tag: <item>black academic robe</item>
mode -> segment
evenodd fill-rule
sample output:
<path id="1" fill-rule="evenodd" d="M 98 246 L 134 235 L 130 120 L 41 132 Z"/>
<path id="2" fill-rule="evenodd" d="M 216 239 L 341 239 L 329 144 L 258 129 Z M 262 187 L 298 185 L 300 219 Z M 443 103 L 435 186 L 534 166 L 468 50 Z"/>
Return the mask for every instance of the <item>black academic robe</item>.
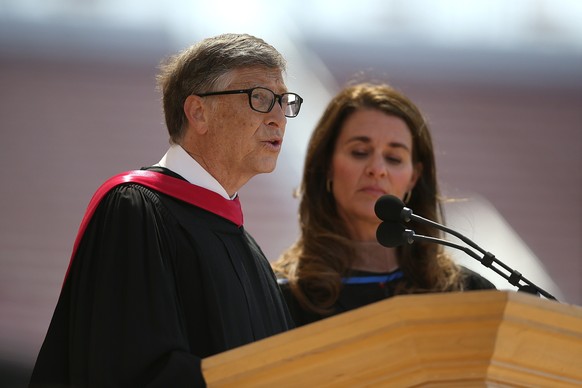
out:
<path id="1" fill-rule="evenodd" d="M 327 315 L 321 315 L 304 309 L 299 303 L 293 294 L 286 279 L 280 278 L 279 282 L 291 314 L 297 327 L 302 326 L 331 316 L 336 315 L 395 296 L 395 288 L 407 281 L 401 270 L 385 273 L 377 273 L 353 270 L 349 278 L 344 279 L 338 300 L 332 307 L 332 312 Z M 494 289 L 495 285 L 479 274 L 465 267 L 461 266 L 464 291 Z"/>
<path id="2" fill-rule="evenodd" d="M 107 193 L 97 206 L 78 242 L 53 318 L 33 371 L 30 386 L 123 387 L 193 387 L 205 385 L 201 369 L 201 359 L 290 329 L 293 324 L 269 263 L 256 243 L 242 226 L 217 214 L 224 211 L 221 197 L 208 191 L 212 204 L 206 210 L 140 184 L 128 182 L 116 186 Z M 204 189 L 197 187 L 197 193 L 204 195 Z"/>

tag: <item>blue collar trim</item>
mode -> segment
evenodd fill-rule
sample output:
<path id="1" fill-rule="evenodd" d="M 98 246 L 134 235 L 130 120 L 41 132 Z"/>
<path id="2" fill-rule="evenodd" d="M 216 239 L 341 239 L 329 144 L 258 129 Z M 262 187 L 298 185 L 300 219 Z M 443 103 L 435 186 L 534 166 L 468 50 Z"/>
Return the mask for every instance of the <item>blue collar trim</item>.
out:
<path id="1" fill-rule="evenodd" d="M 399 279 L 403 277 L 403 273 L 400 269 L 387 275 L 373 276 L 359 276 L 342 278 L 342 284 L 366 284 L 383 283 L 387 283 Z M 286 284 L 290 281 L 285 278 L 278 278 L 276 282 L 280 285 Z"/>
<path id="2" fill-rule="evenodd" d="M 342 284 L 363 284 L 382 283 L 386 283 L 402 278 L 403 274 L 401 270 L 396 271 L 387 275 L 375 276 L 370 276 L 352 277 L 342 278 Z"/>

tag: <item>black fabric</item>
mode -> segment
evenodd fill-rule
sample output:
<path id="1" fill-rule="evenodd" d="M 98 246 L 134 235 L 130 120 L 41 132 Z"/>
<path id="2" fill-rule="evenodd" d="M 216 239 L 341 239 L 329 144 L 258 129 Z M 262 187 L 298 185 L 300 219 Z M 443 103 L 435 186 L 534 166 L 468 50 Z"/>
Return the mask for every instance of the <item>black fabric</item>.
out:
<path id="1" fill-rule="evenodd" d="M 67 386 L 82 387 L 195 387 L 206 385 L 200 368 L 201 359 L 284 331 L 294 326 L 268 261 L 253 239 L 245 230 L 214 214 L 135 184 L 124 184 L 113 189 L 101 202 L 84 235 L 63 288 L 44 343 L 39 354 L 30 383 L 31 387 Z"/>
<path id="2" fill-rule="evenodd" d="M 335 315 L 386 299 L 394 296 L 396 287 L 406 281 L 405 277 L 384 283 L 350 284 L 343 284 L 340 292 L 340 296 L 332 308 L 333 312 L 328 315 L 321 315 L 307 311 L 301 307 L 293 295 L 287 282 L 280 285 L 282 290 L 292 317 L 298 327 Z M 464 284 L 464 289 L 467 291 L 473 290 L 496 289 L 493 284 L 479 274 L 465 267 L 461 267 Z M 353 271 L 350 275 L 356 277 L 389 275 L 395 273 L 376 273 L 361 271 Z"/>

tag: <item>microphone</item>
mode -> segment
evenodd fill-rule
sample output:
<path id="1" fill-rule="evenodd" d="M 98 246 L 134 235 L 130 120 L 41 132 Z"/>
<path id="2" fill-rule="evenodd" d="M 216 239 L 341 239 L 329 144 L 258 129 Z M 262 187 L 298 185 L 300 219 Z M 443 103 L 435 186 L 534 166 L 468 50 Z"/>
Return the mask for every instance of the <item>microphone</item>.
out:
<path id="1" fill-rule="evenodd" d="M 378 242 L 382 245 L 388 247 L 395 247 L 406 243 L 411 244 L 415 241 L 426 241 L 455 248 L 463 251 L 480 262 L 484 266 L 491 269 L 504 278 L 512 285 L 518 287 L 519 290 L 538 295 L 540 294 L 551 300 L 557 300 L 554 296 L 537 286 L 527 279 L 519 272 L 512 269 L 499 260 L 491 253 L 483 249 L 467 237 L 443 225 L 414 214 L 399 198 L 391 195 L 384 195 L 377 200 L 374 210 L 378 218 L 383 221 L 379 226 L 376 233 Z M 427 236 L 417 235 L 413 230 L 404 228 L 399 222 L 407 223 L 413 220 L 426 224 L 453 235 L 482 254 L 481 256 L 471 249 L 445 240 Z M 503 268 L 509 275 L 494 267 L 494 263 Z M 522 280 L 526 285 L 519 284 Z"/>
<path id="2" fill-rule="evenodd" d="M 379 243 L 386 247 L 395 247 L 400 246 L 406 243 L 412 243 L 408 238 L 408 233 L 405 232 L 409 231 L 400 224 L 395 222 L 382 222 L 378 227 L 376 231 L 376 237 Z"/>
<path id="3" fill-rule="evenodd" d="M 483 254 L 489 254 L 471 240 L 460 233 L 436 222 L 414 214 L 412 210 L 406 206 L 399 198 L 392 195 L 382 195 L 377 201 L 374 208 L 376 216 L 383 221 L 408 223 L 412 220 L 428 225 L 445 232 L 451 234 Z"/>
<path id="4" fill-rule="evenodd" d="M 374 207 L 375 213 L 380 220 L 387 221 L 400 221 L 403 217 L 403 213 L 405 205 L 398 197 L 391 195 L 382 195 L 376 202 Z M 411 209 L 406 208 L 408 210 L 412 213 Z M 405 213 L 408 215 L 408 212 Z"/>
<path id="5" fill-rule="evenodd" d="M 402 225 L 395 222 L 382 222 L 377 229 L 376 234 L 377 239 L 380 244 L 386 247 L 395 247 L 400 246 L 406 243 L 411 244 L 417 241 L 426 241 L 455 248 L 463 251 L 472 257 L 482 262 L 483 258 L 474 251 L 467 247 L 456 244 L 450 241 L 429 236 L 417 235 L 413 230 L 404 228 Z M 496 268 L 490 267 L 497 272 Z M 503 274 L 498 272 L 499 274 L 503 276 Z"/>

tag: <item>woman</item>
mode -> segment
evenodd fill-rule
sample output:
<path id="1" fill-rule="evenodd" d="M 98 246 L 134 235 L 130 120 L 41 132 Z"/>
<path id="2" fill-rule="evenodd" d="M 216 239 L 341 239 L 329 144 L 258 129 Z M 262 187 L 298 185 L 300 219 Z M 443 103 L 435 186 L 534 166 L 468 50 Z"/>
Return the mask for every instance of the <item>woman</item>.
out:
<path id="1" fill-rule="evenodd" d="M 389 194 L 400 197 L 416 214 L 440 222 L 441 213 L 432 141 L 428 126 L 417 107 L 406 97 L 388 85 L 359 84 L 345 88 L 330 102 L 313 133 L 308 146 L 302 182 L 299 193 L 301 197 L 299 213 L 301 234 L 298 240 L 273 264 L 291 312 L 298 326 L 400 294 L 454 291 L 495 288 L 493 284 L 474 272 L 455 264 L 439 245 L 421 242 L 394 248 L 384 248 L 376 241 L 376 231 L 380 223 L 374 212 L 374 206 L 380 195 Z M 421 224 L 412 224 L 416 234 L 439 237 L 439 231 Z"/>

